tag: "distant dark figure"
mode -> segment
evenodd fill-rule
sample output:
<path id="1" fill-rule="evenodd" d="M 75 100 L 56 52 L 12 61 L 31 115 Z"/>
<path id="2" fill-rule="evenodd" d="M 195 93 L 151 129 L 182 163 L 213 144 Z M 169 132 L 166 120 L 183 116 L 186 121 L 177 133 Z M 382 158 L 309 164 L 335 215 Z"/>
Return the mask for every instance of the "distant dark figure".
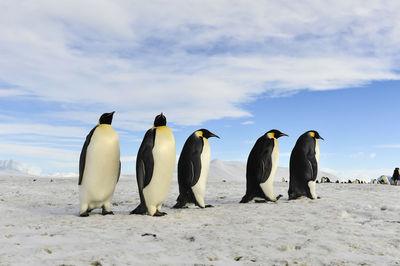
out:
<path id="1" fill-rule="evenodd" d="M 339 183 L 339 180 L 336 180 L 336 183 Z"/>
<path id="2" fill-rule="evenodd" d="M 318 171 L 318 167 L 320 155 L 318 139 L 323 139 L 317 131 L 311 130 L 301 135 L 298 139 L 292 151 L 290 159 L 290 173 L 289 188 L 288 192 L 290 200 L 296 199 L 305 196 L 311 199 L 317 199 L 315 188 L 316 180 Z"/>
<path id="3" fill-rule="evenodd" d="M 382 184 L 390 184 L 390 183 L 387 176 L 383 175 L 379 178 L 379 183 Z"/>
<path id="4" fill-rule="evenodd" d="M 400 177 L 399 168 L 395 168 L 394 172 L 390 181 L 390 184 L 393 185 L 400 185 Z"/>
<path id="5" fill-rule="evenodd" d="M 331 183 L 330 179 L 327 177 L 322 177 L 321 179 L 321 183 Z"/>

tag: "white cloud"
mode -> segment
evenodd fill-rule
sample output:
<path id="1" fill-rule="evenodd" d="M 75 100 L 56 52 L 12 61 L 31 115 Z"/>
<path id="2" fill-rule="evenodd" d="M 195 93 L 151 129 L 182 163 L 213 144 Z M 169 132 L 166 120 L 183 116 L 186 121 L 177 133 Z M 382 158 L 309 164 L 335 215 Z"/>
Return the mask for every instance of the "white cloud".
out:
<path id="1" fill-rule="evenodd" d="M 8 90 L 2 89 L 0 87 L 0 97 L 6 97 L 17 96 L 24 95 L 26 92 L 21 91 L 23 90 L 7 89 Z"/>
<path id="2" fill-rule="evenodd" d="M 378 148 L 383 148 L 396 149 L 400 148 L 400 144 L 390 144 L 386 145 L 381 145 L 375 146 Z"/>
<path id="3" fill-rule="evenodd" d="M 371 153 L 370 152 L 369 157 L 372 159 L 376 158 L 376 153 Z"/>
<path id="4" fill-rule="evenodd" d="M 99 1 L 93 2 L 69 1 L 68 5 L 51 1 L 43 1 L 39 8 L 33 1 L 22 4 L 7 1 L 0 4 L 4 14 L 0 19 L 1 45 L 0 71 L 5 82 L 18 87 L 13 93 L 35 96 L 45 101 L 67 102 L 76 104 L 75 110 L 60 115 L 70 119 L 84 120 L 88 123 L 98 119 L 90 113 L 100 113 L 105 109 L 120 110 L 122 128 L 142 131 L 158 112 L 163 111 L 172 122 L 183 125 L 196 125 L 208 120 L 226 117 L 250 117 L 250 113 L 240 106 L 265 92 L 273 96 L 294 93 L 301 89 L 320 90 L 338 89 L 363 85 L 375 80 L 399 79 L 400 20 L 398 12 L 400 4 L 394 1 L 381 4 L 375 1 L 336 1 L 332 4 L 316 2 L 283 4 L 272 1 L 259 2 L 237 1 L 233 5 L 230 1 L 174 2 L 151 2 Z M 93 110 L 86 110 L 89 103 L 96 106 Z M 0 95 L 12 92 L 1 90 Z M 97 12 L 92 12 L 94 4 Z M 75 116 L 68 115 L 75 112 Z"/>
<path id="5" fill-rule="evenodd" d="M 80 151 L 77 151 L 65 149 L 52 148 L 48 147 L 31 145 L 27 145 L 20 143 L 15 143 L 1 142 L 0 140 L 0 154 L 12 155 L 29 156 L 36 158 L 49 158 L 56 159 L 62 161 L 70 161 L 70 162 L 79 160 Z"/>
<path id="6" fill-rule="evenodd" d="M 63 137 L 63 141 L 67 141 L 66 137 L 73 138 L 77 138 L 84 139 L 90 130 L 91 129 L 85 129 L 88 131 L 86 132 L 84 127 L 68 126 L 58 126 L 45 124 L 33 123 L 2 123 L 0 129 L 0 135 L 16 135 L 21 134 L 30 136 L 38 135 L 42 136 Z"/>
<path id="7" fill-rule="evenodd" d="M 353 153 L 348 156 L 353 159 L 358 159 L 363 158 L 365 157 L 365 153 L 363 152 L 355 152 L 357 153 Z"/>
<path id="8" fill-rule="evenodd" d="M 254 121 L 246 121 L 242 122 L 242 125 L 250 125 L 254 124 Z"/>

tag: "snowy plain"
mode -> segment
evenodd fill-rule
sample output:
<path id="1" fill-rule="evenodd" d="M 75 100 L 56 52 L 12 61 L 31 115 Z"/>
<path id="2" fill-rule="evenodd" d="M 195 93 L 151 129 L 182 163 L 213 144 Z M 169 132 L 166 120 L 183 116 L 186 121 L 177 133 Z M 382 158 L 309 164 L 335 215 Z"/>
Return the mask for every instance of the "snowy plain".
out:
<path id="1" fill-rule="evenodd" d="M 282 183 L 280 175 L 276 176 L 275 193 L 284 195 L 277 203 L 256 203 L 238 204 L 245 191 L 244 170 L 239 166 L 235 169 L 223 162 L 217 162 L 217 167 L 212 167 L 206 193 L 206 204 L 213 204 L 214 208 L 200 209 L 195 207 L 179 210 L 171 209 L 178 194 L 178 186 L 175 177 L 163 209 L 169 215 L 162 217 L 127 215 L 139 202 L 135 176 L 122 176 L 116 188 L 112 209 L 116 215 L 102 216 L 97 209 L 87 218 L 78 217 L 79 206 L 77 178 L 57 178 L 28 176 L 11 172 L 0 173 L 0 265 L 202 265 L 400 265 L 400 186 L 364 184 L 317 184 L 317 192 L 321 199 L 317 200 L 302 199 L 294 201 L 287 201 L 288 183 Z M 232 172 L 230 177 L 226 169 Z"/>

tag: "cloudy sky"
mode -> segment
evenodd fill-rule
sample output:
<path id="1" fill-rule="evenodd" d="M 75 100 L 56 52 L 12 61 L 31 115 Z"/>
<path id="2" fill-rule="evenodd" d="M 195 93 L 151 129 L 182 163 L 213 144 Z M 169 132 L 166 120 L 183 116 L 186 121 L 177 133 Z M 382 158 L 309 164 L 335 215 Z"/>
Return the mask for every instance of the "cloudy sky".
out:
<path id="1" fill-rule="evenodd" d="M 399 111 L 400 81 L 400 1 L 121 1 L 4 1 L 0 2 L 2 13 L 0 21 L 0 159 L 12 159 L 38 166 L 47 174 L 77 172 L 79 154 L 86 135 L 97 122 L 103 112 L 116 111 L 113 124 L 120 136 L 123 171 L 131 174 L 135 167 L 135 157 L 145 130 L 151 127 L 155 115 L 163 111 L 175 135 L 179 153 L 187 136 L 197 129 L 204 127 L 221 136 L 220 140 L 211 139 L 212 157 L 224 160 L 245 160 L 256 139 L 270 129 L 277 128 L 291 136 L 280 140 L 281 156 L 279 165 L 287 167 L 291 150 L 300 134 L 310 129 L 316 129 L 327 140 L 321 144 L 321 168 L 344 177 L 389 174 L 400 165 Z"/>

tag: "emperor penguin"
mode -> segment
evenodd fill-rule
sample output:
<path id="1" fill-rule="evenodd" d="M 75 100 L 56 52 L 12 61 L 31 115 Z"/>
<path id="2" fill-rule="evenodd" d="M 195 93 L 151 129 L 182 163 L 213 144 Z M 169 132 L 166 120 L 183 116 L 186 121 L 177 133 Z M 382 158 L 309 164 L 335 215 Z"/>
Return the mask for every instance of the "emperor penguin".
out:
<path id="1" fill-rule="evenodd" d="M 205 205 L 204 200 L 205 189 L 209 171 L 210 163 L 210 147 L 208 138 L 213 137 L 220 138 L 206 129 L 199 129 L 189 136 L 184 145 L 178 162 L 178 172 L 179 194 L 176 205 L 172 208 L 183 208 L 193 203 L 200 208 L 211 207 L 213 205 Z"/>
<path id="2" fill-rule="evenodd" d="M 318 168 L 320 157 L 320 153 L 318 139 L 323 139 L 316 130 L 310 130 L 301 135 L 297 141 L 292 151 L 290 158 L 290 169 L 289 191 L 288 190 L 289 200 L 296 199 L 305 196 L 311 199 L 317 199 L 315 189 L 315 185 L 318 172 Z"/>
<path id="3" fill-rule="evenodd" d="M 111 126 L 113 116 L 115 112 L 105 113 L 100 117 L 97 127 L 96 125 L 87 136 L 80 155 L 79 172 L 80 202 L 80 216 L 83 217 L 89 216 L 90 211 L 97 208 L 102 208 L 102 215 L 114 214 L 111 210 L 111 201 L 114 193 L 115 187 L 119 179 L 121 166 L 120 157 L 120 153 L 119 138 L 117 133 Z"/>
<path id="4" fill-rule="evenodd" d="M 275 129 L 274 129 L 269 131 L 259 138 L 256 142 L 250 153 L 247 161 L 246 178 L 246 193 L 243 197 L 240 203 L 246 203 L 254 199 L 256 202 L 277 201 L 282 195 L 276 197 L 273 190 L 273 184 L 276 171 L 278 166 L 279 154 L 279 148 L 277 139 L 282 136 L 289 136 Z"/>
<path id="5" fill-rule="evenodd" d="M 400 185 L 400 175 L 399 168 L 395 168 L 394 172 L 393 173 L 392 178 L 390 180 L 390 184 L 393 185 Z"/>
<path id="6" fill-rule="evenodd" d="M 172 132 L 166 125 L 167 121 L 165 116 L 162 113 L 156 116 L 153 127 L 147 131 L 142 142 L 137 155 L 136 166 L 136 175 L 140 199 L 140 204 L 129 214 L 145 214 L 147 213 L 152 216 L 162 216 L 167 214 L 160 211 L 163 203 L 167 197 L 172 179 L 176 161 L 175 142 Z"/>

